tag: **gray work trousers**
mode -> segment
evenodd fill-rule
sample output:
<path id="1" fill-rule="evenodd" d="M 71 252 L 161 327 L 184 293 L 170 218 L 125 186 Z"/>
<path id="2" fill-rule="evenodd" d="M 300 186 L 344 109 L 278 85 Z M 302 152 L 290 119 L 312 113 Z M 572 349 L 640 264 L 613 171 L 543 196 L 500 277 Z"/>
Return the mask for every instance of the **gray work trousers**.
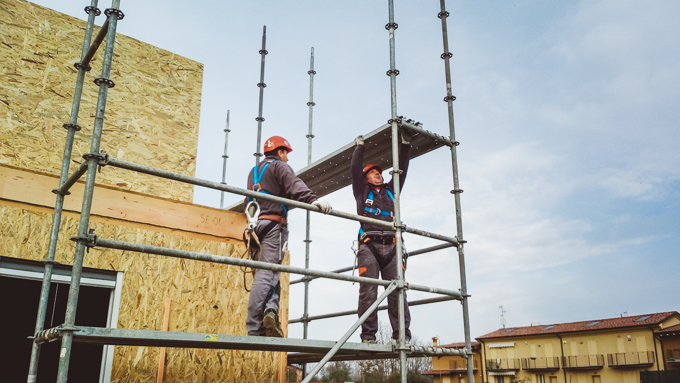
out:
<path id="1" fill-rule="evenodd" d="M 256 269 L 250 293 L 248 305 L 248 316 L 246 322 L 246 327 L 249 335 L 254 336 L 265 336 L 265 329 L 263 324 L 264 310 L 272 308 L 278 314 L 279 310 L 280 288 L 280 272 L 276 271 L 260 269 Z M 258 221 L 255 231 L 259 238 L 261 246 L 259 249 L 251 250 L 253 259 L 258 261 L 277 264 L 282 262 L 284 255 L 284 245 L 287 241 L 288 237 L 288 232 L 287 227 L 277 224 L 269 231 L 263 239 L 259 235 L 265 227 L 273 221 L 264 219 Z"/>
<path id="2" fill-rule="evenodd" d="M 367 244 L 360 244 L 358 252 L 358 266 L 360 276 L 370 278 L 378 278 L 379 274 L 381 275 L 383 280 L 392 280 L 397 278 L 396 259 L 395 244 L 391 243 L 382 244 L 374 241 L 373 245 L 377 251 L 377 257 L 373 253 Z M 376 300 L 378 295 L 378 285 L 360 283 L 358 310 L 358 316 L 361 317 Z M 388 307 L 388 314 L 392 330 L 392 339 L 398 339 L 399 333 L 398 300 L 399 292 L 395 290 L 387 297 Z M 375 340 L 378 329 L 378 318 L 376 309 L 367 319 L 362 325 L 361 340 Z M 404 292 L 405 326 L 405 339 L 411 339 L 411 333 L 409 329 L 410 323 L 410 314 L 406 298 L 406 292 Z"/>

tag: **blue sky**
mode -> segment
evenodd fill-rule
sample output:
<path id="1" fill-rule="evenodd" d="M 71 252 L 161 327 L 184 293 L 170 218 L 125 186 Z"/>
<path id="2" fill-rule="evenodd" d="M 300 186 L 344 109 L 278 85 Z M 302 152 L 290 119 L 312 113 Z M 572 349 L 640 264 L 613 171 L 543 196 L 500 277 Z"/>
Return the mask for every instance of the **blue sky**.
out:
<path id="1" fill-rule="evenodd" d="M 639 2 L 625 0 L 553 1 L 524 0 L 520 1 L 447 1 L 455 107 L 464 225 L 472 336 L 482 335 L 498 328 L 501 304 L 510 327 L 676 310 L 680 309 L 677 287 L 680 222 L 680 134 L 678 130 L 680 94 L 680 3 L 670 0 Z M 290 163 L 296 171 L 306 165 L 306 151 L 309 51 L 315 47 L 314 160 L 385 123 L 390 116 L 388 35 L 383 26 L 388 22 L 387 1 L 151 1 L 121 1 L 126 17 L 119 25 L 119 32 L 205 64 L 197 172 L 198 177 L 220 181 L 225 110 L 232 110 L 227 183 L 244 187 L 255 149 L 261 34 L 263 24 L 268 31 L 263 138 L 276 134 L 289 138 L 294 148 Z M 427 129 L 447 135 L 443 53 L 438 0 L 395 1 L 398 104 L 399 114 L 423 122 Z M 412 161 L 403 195 L 403 219 L 406 225 L 453 236 L 455 227 L 450 154 L 443 149 Z M 312 268 L 331 270 L 353 264 L 350 246 L 357 224 L 313 214 Z M 412 333 L 424 341 L 437 334 L 445 343 L 463 340 L 461 308 L 456 302 L 412 308 Z M 459 285 L 457 252 L 447 250 L 411 258 L 406 278 L 414 283 L 457 289 Z M 311 315 L 355 309 L 359 285 L 330 281 L 314 281 L 309 305 Z M 310 338 L 337 339 L 356 318 L 348 317 L 310 323 Z M 304 265 L 304 211 L 291 212 L 292 265 Z M 70 0 L 41 0 L 37 3 L 83 19 L 83 3 Z M 354 201 L 347 188 L 327 197 L 336 209 L 352 212 Z M 196 189 L 194 203 L 219 207 L 219 192 Z M 302 315 L 302 284 L 292 287 L 291 319 Z M 407 248 L 416 249 L 432 244 L 422 238 L 406 236 Z M 301 325 L 290 325 L 290 337 L 302 337 Z M 410 299 L 424 299 L 428 294 L 409 292 Z"/>

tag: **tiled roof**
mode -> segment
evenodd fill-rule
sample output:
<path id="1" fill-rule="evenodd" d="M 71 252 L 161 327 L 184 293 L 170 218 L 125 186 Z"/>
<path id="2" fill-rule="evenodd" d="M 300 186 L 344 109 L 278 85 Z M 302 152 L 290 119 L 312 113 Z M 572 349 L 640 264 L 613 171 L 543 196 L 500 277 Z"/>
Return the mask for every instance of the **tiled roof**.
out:
<path id="1" fill-rule="evenodd" d="M 509 328 L 500 329 L 482 336 L 476 337 L 478 340 L 483 339 L 512 337 L 534 335 L 562 333 L 621 328 L 653 325 L 658 324 L 670 317 L 674 315 L 680 316 L 677 311 L 631 316 L 576 322 Z"/>
<path id="2" fill-rule="evenodd" d="M 423 372 L 422 371 L 421 375 L 430 375 L 434 376 L 449 375 L 453 372 L 457 372 L 459 371 L 443 370 L 431 370 Z"/>
<path id="3" fill-rule="evenodd" d="M 438 345 L 437 347 L 442 348 L 464 348 L 466 343 L 462 342 L 456 342 L 458 343 L 454 343 L 442 345 Z M 475 341 L 471 342 L 471 346 L 473 351 L 476 351 L 480 349 L 480 343 L 478 342 L 473 342 Z"/>
<path id="4" fill-rule="evenodd" d="M 680 333 L 680 324 L 674 326 L 672 326 L 659 331 L 659 334 L 668 335 L 671 333 Z"/>

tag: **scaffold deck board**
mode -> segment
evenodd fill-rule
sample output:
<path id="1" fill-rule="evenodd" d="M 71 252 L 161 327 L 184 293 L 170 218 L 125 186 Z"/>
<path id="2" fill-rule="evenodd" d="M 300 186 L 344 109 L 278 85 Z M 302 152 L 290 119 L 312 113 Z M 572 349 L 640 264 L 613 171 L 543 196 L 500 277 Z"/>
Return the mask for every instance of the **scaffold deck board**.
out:
<path id="1" fill-rule="evenodd" d="M 354 141 L 341 148 L 295 173 L 317 196 L 322 197 L 351 184 L 350 169 L 350 162 L 355 146 Z M 370 133 L 363 135 L 366 149 L 364 155 L 364 164 L 370 163 L 379 165 L 385 170 L 392 168 L 392 149 L 391 142 L 392 138 L 391 125 L 385 124 Z M 411 143 L 410 159 L 414 159 L 438 148 L 445 146 L 442 141 L 438 141 L 423 134 L 414 134 Z M 235 211 L 242 211 L 243 205 L 239 202 L 228 209 Z"/>

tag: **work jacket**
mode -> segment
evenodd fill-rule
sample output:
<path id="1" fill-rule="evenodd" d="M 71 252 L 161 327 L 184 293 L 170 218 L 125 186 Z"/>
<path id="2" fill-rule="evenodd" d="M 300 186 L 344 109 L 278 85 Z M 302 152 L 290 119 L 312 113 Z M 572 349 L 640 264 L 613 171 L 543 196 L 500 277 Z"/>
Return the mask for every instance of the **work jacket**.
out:
<path id="1" fill-rule="evenodd" d="M 257 173 L 261 172 L 265 164 L 273 160 L 266 169 L 260 182 L 261 190 L 268 194 L 311 204 L 319 198 L 307 187 L 305 183 L 296 176 L 293 170 L 287 163 L 283 161 L 276 155 L 268 155 L 257 165 Z M 261 199 L 257 199 L 260 209 L 260 215 L 272 215 L 286 216 L 286 211 L 280 204 Z M 253 170 L 251 169 L 248 178 L 248 190 L 253 190 Z M 244 203 L 244 210 L 250 199 L 246 197 Z"/>
<path id="2" fill-rule="evenodd" d="M 370 213 L 365 211 L 367 197 L 372 190 L 373 192 L 373 202 L 369 207 L 383 211 L 394 212 L 394 203 L 387 192 L 388 189 L 394 195 L 394 179 L 377 187 L 368 183 L 363 174 L 363 158 L 365 149 L 364 145 L 357 145 L 354 151 L 351 162 L 351 175 L 353 191 L 356 202 L 357 210 L 357 214 L 384 221 L 393 222 L 393 217 L 384 215 Z M 410 144 L 401 144 L 399 156 L 399 166 L 402 171 L 400 178 L 400 192 L 403 187 L 407 173 L 409 162 Z M 373 224 L 361 223 L 362 228 L 364 232 L 387 231 L 393 232 L 395 231 L 384 227 Z"/>

